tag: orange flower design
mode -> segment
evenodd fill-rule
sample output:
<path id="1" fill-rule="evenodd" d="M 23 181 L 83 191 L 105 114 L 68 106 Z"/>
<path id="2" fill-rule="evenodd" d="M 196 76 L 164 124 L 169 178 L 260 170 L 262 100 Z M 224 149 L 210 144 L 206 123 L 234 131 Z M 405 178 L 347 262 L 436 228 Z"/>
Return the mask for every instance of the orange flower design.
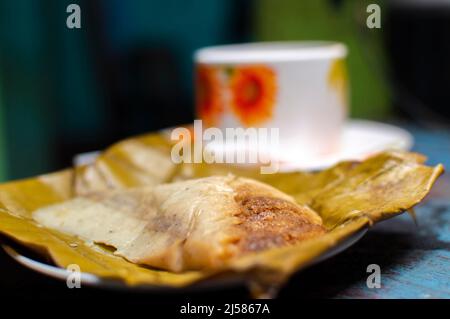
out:
<path id="1" fill-rule="evenodd" d="M 338 59 L 333 61 L 328 75 L 328 82 L 330 87 L 336 91 L 340 98 L 343 106 L 347 108 L 348 102 L 348 78 L 346 65 L 344 59 Z"/>
<path id="2" fill-rule="evenodd" d="M 256 65 L 252 66 L 247 66 L 236 68 L 231 80 L 231 105 L 232 109 L 236 115 L 244 125 L 248 126 L 260 124 L 271 118 L 276 96 L 276 81 L 275 74 L 269 67 L 262 65 Z"/>
<path id="3" fill-rule="evenodd" d="M 213 67 L 202 65 L 198 67 L 196 74 L 196 107 L 197 113 L 200 119 L 203 120 L 206 126 L 213 126 L 217 124 L 220 116 L 223 111 L 221 88 L 218 70 Z"/>

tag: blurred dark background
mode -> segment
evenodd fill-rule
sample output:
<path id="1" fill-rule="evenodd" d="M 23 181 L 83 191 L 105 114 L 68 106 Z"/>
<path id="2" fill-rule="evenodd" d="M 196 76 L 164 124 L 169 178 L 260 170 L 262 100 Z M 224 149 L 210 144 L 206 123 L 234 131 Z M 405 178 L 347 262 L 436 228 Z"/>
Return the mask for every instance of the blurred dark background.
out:
<path id="1" fill-rule="evenodd" d="M 450 1 L 443 1 L 287 0 L 129 0 L 0 0 L 0 180 L 25 177 L 69 166 L 74 154 L 100 149 L 124 137 L 193 121 L 193 52 L 200 47 L 228 43 L 282 40 L 334 40 L 346 43 L 350 52 L 348 61 L 351 85 L 351 115 L 355 117 L 419 125 L 427 128 L 446 127 L 449 122 L 450 78 Z M 81 6 L 81 29 L 67 29 L 66 24 L 66 8 L 71 2 Z M 382 9 L 380 29 L 369 29 L 366 25 L 368 3 L 378 3 Z"/>

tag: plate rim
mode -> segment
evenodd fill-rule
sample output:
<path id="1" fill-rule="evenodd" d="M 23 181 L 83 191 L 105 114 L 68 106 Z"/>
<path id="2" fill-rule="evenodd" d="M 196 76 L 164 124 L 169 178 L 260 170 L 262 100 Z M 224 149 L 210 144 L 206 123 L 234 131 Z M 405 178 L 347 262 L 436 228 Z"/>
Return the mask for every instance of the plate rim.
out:
<path id="1" fill-rule="evenodd" d="M 178 287 L 159 285 L 146 284 L 130 285 L 119 279 L 109 278 L 103 278 L 93 274 L 85 272 L 80 272 L 80 278 L 81 286 L 85 285 L 90 287 L 114 290 L 139 291 L 150 292 L 175 292 L 190 290 L 194 291 L 208 289 L 217 289 L 244 284 L 243 276 L 236 276 L 232 278 L 227 277 L 223 278 L 212 278 L 184 286 Z M 21 265 L 35 272 L 60 281 L 67 281 L 68 276 L 72 273 L 68 270 L 52 264 L 37 260 L 28 256 L 24 253 L 20 253 L 8 243 L 1 243 L 0 246 L 7 255 Z M 369 226 L 365 225 L 356 232 L 341 241 L 338 245 L 318 256 L 305 266 L 298 271 L 300 271 L 322 262 L 341 253 L 355 244 L 367 233 Z"/>

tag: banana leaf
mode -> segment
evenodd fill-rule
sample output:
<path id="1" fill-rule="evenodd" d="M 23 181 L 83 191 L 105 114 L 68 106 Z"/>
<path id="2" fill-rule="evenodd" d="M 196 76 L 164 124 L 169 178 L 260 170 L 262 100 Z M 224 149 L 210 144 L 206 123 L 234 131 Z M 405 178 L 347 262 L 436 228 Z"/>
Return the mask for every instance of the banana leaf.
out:
<path id="1" fill-rule="evenodd" d="M 424 199 L 443 170 L 442 164 L 432 167 L 424 165 L 426 158 L 420 154 L 404 152 L 383 152 L 360 162 L 343 162 L 321 172 L 298 172 L 261 175 L 258 168 L 239 167 L 222 164 L 172 164 L 170 152 L 173 143 L 166 134 L 159 133 L 140 136 L 119 142 L 106 150 L 91 164 L 20 181 L 15 181 L 0 185 L 0 233 L 51 258 L 54 263 L 63 268 L 76 263 L 82 271 L 102 277 L 121 281 L 127 285 L 149 285 L 161 287 L 183 287 L 222 276 L 243 278 L 255 296 L 268 296 L 275 291 L 295 272 L 307 266 L 347 238 L 361 229 L 410 209 Z M 177 180 L 229 173 L 254 178 L 272 185 L 294 197 L 300 203 L 307 204 L 321 216 L 328 231 L 325 235 L 290 246 L 247 255 L 238 259 L 219 272 L 211 270 L 176 273 L 153 269 L 128 262 L 102 246 L 84 242 L 75 237 L 44 228 L 34 222 L 31 215 L 36 209 L 94 191 L 154 185 Z"/>

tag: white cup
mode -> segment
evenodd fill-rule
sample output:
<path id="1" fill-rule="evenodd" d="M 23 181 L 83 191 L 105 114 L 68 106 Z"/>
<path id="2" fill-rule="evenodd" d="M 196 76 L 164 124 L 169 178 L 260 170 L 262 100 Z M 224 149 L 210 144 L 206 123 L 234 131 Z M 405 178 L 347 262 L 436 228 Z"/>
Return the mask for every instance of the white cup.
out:
<path id="1" fill-rule="evenodd" d="M 196 108 L 197 116 L 204 124 L 222 129 L 241 127 L 262 127 L 279 129 L 279 150 L 278 159 L 282 161 L 293 161 L 300 156 L 304 157 L 322 155 L 332 153 L 338 148 L 342 127 L 347 116 L 348 104 L 348 85 L 345 61 L 347 50 L 344 44 L 331 42 L 267 42 L 209 47 L 198 50 L 195 54 L 196 72 Z"/>

